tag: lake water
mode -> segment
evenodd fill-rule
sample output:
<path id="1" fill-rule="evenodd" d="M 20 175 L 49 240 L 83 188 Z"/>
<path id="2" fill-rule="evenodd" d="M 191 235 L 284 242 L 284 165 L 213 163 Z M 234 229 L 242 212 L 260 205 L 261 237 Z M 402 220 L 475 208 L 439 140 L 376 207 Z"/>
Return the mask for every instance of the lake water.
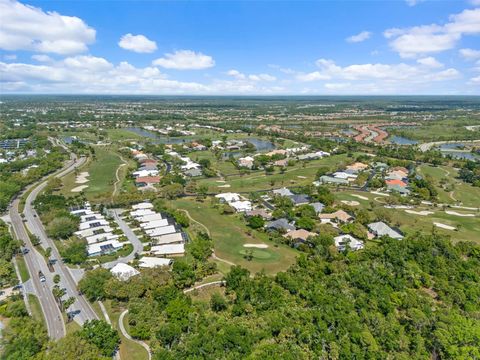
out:
<path id="1" fill-rule="evenodd" d="M 256 138 L 247 138 L 246 140 L 253 144 L 255 147 L 257 151 L 269 151 L 275 149 L 275 145 L 271 142 L 267 140 L 264 140 Z"/>
<path id="2" fill-rule="evenodd" d="M 466 144 L 460 143 L 448 143 L 446 144 L 442 144 L 439 148 L 443 155 L 450 155 L 454 158 L 458 159 L 475 160 L 480 160 L 480 155 L 475 154 L 467 150 L 463 151 L 457 151 L 463 149 Z M 451 151 L 453 150 L 458 150 L 456 151 Z"/>
<path id="3" fill-rule="evenodd" d="M 401 145 L 413 145 L 418 144 L 418 142 L 414 140 L 413 140 L 400 136 L 393 135 L 389 140 L 392 144 Z"/>

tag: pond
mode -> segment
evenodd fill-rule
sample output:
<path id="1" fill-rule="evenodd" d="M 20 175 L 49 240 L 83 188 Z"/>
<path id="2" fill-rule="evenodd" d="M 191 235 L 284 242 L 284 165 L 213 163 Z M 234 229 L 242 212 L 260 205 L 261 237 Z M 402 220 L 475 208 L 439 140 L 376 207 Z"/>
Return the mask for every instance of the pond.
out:
<path id="1" fill-rule="evenodd" d="M 275 149 L 275 145 L 271 142 L 267 140 L 264 140 L 256 138 L 247 138 L 246 140 L 253 144 L 255 147 L 257 151 L 269 151 Z"/>
<path id="2" fill-rule="evenodd" d="M 418 144 L 418 142 L 414 140 L 409 139 L 405 137 L 399 136 L 394 135 L 389 139 L 390 143 L 398 145 L 413 145 Z"/>
<path id="3" fill-rule="evenodd" d="M 136 133 L 136 134 L 153 140 L 152 143 L 157 144 L 180 144 L 194 140 L 190 137 L 173 137 L 163 136 L 147 130 L 141 129 L 143 128 L 134 127 L 130 127 L 126 130 Z"/>

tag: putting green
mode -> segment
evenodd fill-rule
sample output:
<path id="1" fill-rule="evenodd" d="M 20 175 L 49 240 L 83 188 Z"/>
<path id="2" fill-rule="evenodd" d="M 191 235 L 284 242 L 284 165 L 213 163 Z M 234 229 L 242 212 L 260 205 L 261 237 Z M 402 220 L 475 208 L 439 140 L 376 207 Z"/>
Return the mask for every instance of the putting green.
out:
<path id="1" fill-rule="evenodd" d="M 253 258 L 260 259 L 267 259 L 271 257 L 273 255 L 268 251 L 264 250 L 255 248 L 249 248 L 247 249 L 243 249 L 238 252 L 243 255 L 246 256 L 248 253 L 250 250 L 253 257 Z"/>

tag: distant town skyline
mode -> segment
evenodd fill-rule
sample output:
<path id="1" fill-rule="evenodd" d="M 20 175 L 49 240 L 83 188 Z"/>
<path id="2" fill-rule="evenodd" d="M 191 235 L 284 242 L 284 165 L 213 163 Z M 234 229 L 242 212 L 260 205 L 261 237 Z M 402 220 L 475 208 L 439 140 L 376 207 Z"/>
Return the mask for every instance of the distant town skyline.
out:
<path id="1" fill-rule="evenodd" d="M 267 1 L 220 2 L 208 1 L 24 1 L 0 0 L 0 93 L 62 94 L 242 95 L 480 95 L 480 0 L 458 1 L 411 0 L 385 1 L 319 1 L 311 2 Z"/>

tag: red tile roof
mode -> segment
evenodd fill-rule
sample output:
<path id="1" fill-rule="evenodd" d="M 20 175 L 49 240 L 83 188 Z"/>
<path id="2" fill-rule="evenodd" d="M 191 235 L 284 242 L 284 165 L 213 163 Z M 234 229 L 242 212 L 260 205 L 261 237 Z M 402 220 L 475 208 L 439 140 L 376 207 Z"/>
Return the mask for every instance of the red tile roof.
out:
<path id="1" fill-rule="evenodd" d="M 138 183 L 145 183 L 150 184 L 159 183 L 160 181 L 160 177 L 158 176 L 146 176 L 144 177 L 139 177 L 135 179 L 135 182 Z"/>
<path id="2" fill-rule="evenodd" d="M 408 186 L 407 185 L 404 181 L 396 179 L 391 179 L 393 180 L 387 180 L 385 181 L 387 185 L 398 185 L 404 187 Z"/>

